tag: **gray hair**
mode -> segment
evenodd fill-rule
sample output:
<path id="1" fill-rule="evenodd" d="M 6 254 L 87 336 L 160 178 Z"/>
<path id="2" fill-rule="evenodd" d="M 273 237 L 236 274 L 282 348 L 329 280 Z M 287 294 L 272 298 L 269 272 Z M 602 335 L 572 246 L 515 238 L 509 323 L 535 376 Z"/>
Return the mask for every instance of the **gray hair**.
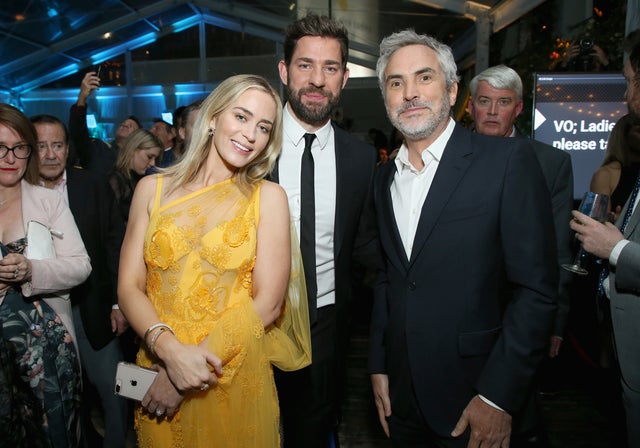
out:
<path id="1" fill-rule="evenodd" d="M 447 91 L 459 80 L 457 73 L 457 67 L 450 47 L 440 42 L 436 39 L 430 36 L 417 34 L 413 29 L 407 29 L 402 31 L 394 33 L 384 38 L 380 44 L 380 56 L 377 62 L 376 69 L 380 88 L 383 94 L 385 93 L 385 71 L 389 61 L 393 54 L 401 48 L 411 45 L 423 45 L 432 49 L 436 54 L 441 68 L 444 73 Z"/>
<path id="2" fill-rule="evenodd" d="M 518 100 L 522 100 L 523 87 L 522 80 L 516 71 L 504 65 L 498 65 L 486 69 L 474 77 L 471 81 L 469 86 L 471 97 L 475 99 L 478 83 L 481 81 L 486 81 L 492 88 L 500 90 L 509 90 L 514 91 Z"/>

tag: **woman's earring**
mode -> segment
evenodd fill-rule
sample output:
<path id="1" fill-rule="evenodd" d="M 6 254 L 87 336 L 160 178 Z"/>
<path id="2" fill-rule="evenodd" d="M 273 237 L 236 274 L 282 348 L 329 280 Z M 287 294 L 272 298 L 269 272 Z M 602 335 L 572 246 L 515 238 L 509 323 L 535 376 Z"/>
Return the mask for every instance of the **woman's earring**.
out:
<path id="1" fill-rule="evenodd" d="M 208 128 L 208 136 L 210 137 L 214 136 L 215 132 L 215 128 L 210 128 L 212 127 Z"/>

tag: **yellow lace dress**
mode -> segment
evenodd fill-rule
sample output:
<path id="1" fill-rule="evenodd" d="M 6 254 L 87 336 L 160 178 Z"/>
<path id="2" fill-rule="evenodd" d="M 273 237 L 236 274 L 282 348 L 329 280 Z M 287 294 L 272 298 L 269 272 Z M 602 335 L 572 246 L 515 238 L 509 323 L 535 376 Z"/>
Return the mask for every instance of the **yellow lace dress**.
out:
<path id="1" fill-rule="evenodd" d="M 209 335 L 208 349 L 223 360 L 223 374 L 217 386 L 204 392 L 188 394 L 173 419 L 156 419 L 139 408 L 135 411 L 139 447 L 194 447 L 274 448 L 279 446 L 279 410 L 272 365 L 284 370 L 295 370 L 310 364 L 311 354 L 308 315 L 302 268 L 297 241 L 292 240 L 292 268 L 283 313 L 276 323 L 265 329 L 252 304 L 252 272 L 256 255 L 256 232 L 259 218 L 260 182 L 247 194 L 240 190 L 234 180 L 223 181 L 165 204 L 160 204 L 163 178 L 159 176 L 144 246 L 144 256 L 147 268 L 147 295 L 154 305 L 160 319 L 174 329 L 179 340 L 187 344 L 199 344 Z M 138 352 L 138 364 L 148 366 L 156 361 L 144 347 Z"/>

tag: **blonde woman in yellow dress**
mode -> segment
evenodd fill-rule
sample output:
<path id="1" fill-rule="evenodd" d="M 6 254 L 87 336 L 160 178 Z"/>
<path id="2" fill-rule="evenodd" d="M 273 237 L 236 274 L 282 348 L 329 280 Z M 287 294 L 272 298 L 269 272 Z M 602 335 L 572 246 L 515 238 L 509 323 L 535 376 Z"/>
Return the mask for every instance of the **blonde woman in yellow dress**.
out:
<path id="1" fill-rule="evenodd" d="M 282 140 L 282 106 L 276 91 L 265 79 L 252 75 L 237 75 L 222 82 L 204 101 L 196 119 L 192 139 L 182 161 L 158 175 L 144 177 L 136 187 L 121 256 L 118 292 L 120 307 L 142 341 L 137 364 L 160 371 L 135 414 L 139 447 L 257 447 L 271 448 L 279 446 L 279 410 L 271 365 L 287 370 L 300 369 L 311 362 L 308 314 L 298 243 L 293 239 L 286 195 L 281 187 L 264 179 L 278 158 Z"/>

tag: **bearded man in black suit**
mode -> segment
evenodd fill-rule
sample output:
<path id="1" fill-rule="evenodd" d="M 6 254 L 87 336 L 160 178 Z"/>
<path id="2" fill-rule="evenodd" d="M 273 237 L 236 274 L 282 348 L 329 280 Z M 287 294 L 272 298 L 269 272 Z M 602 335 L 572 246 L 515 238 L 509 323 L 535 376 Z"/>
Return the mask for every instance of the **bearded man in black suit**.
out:
<path id="1" fill-rule="evenodd" d="M 310 14 L 290 24 L 285 33 L 284 58 L 277 67 L 288 97 L 283 114 L 283 148 L 271 179 L 283 186 L 289 199 L 289 206 L 300 240 L 309 302 L 312 344 L 312 365 L 295 372 L 276 372 L 276 382 L 279 395 L 285 448 L 323 448 L 336 445 L 349 335 L 350 310 L 353 300 L 354 260 L 377 269 L 379 254 L 372 204 L 372 181 L 377 157 L 374 148 L 350 135 L 331 122 L 331 114 L 348 79 L 348 33 L 344 26 L 329 17 Z M 316 206 L 307 207 L 305 191 L 309 192 Z M 303 166 L 307 155 L 312 164 Z"/>

